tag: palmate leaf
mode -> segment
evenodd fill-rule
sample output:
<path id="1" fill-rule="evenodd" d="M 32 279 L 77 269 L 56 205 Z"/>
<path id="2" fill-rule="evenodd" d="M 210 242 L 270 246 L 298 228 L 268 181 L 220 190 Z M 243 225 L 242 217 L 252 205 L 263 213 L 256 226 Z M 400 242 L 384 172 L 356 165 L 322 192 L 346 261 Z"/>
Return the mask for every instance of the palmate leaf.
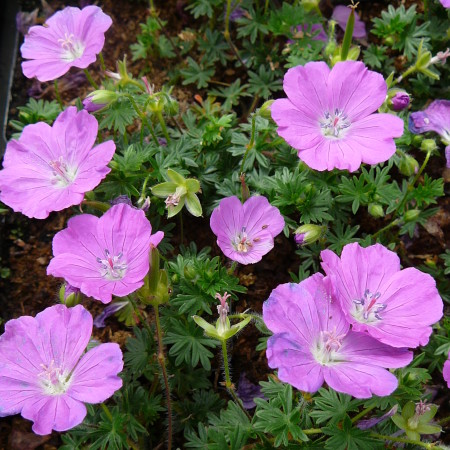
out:
<path id="1" fill-rule="evenodd" d="M 198 89 L 205 88 L 209 85 L 208 84 L 215 72 L 215 69 L 211 66 L 209 62 L 199 64 L 192 58 L 188 56 L 188 67 L 185 69 L 181 69 L 181 73 L 184 78 L 183 85 L 186 85 L 195 83 Z"/>
<path id="2" fill-rule="evenodd" d="M 322 428 L 324 434 L 331 436 L 326 442 L 325 449 L 332 450 L 365 450 L 369 449 L 374 450 L 384 448 L 384 443 L 376 440 L 371 437 L 369 432 L 358 429 L 360 428 L 353 427 L 352 423 L 349 417 L 345 416 L 344 420 L 340 424 L 335 424 Z"/>
<path id="3" fill-rule="evenodd" d="M 203 335 L 203 330 L 190 320 L 185 324 L 175 320 L 171 320 L 171 324 L 164 338 L 164 344 L 173 344 L 169 351 L 169 355 L 176 357 L 175 364 L 178 366 L 184 362 L 190 364 L 193 368 L 200 362 L 207 371 L 211 369 L 210 359 L 215 355 L 206 348 L 216 348 L 217 342 Z"/>
<path id="4" fill-rule="evenodd" d="M 254 401 L 257 406 L 255 413 L 255 419 L 253 425 L 255 430 L 271 434 L 275 437 L 274 444 L 275 448 L 281 445 L 287 446 L 290 440 L 299 441 L 308 441 L 308 437 L 303 432 L 299 425 L 301 416 L 299 405 L 294 406 L 293 401 L 293 393 L 292 386 L 284 383 L 283 391 L 279 393 L 277 397 L 267 402 L 260 398 L 255 398 Z"/>
<path id="5" fill-rule="evenodd" d="M 314 397 L 314 409 L 310 412 L 310 416 L 316 419 L 317 424 L 329 422 L 329 424 L 333 424 L 343 419 L 348 412 L 353 412 L 358 410 L 358 406 L 363 402 L 354 399 L 350 396 L 345 394 L 339 393 L 331 389 L 320 388 L 319 391 L 319 395 Z"/>
<path id="6" fill-rule="evenodd" d="M 106 128 L 110 129 L 114 129 L 114 131 L 119 131 L 122 135 L 125 134 L 126 128 L 128 125 L 132 124 L 137 115 L 131 104 L 128 99 L 121 98 L 113 103 L 107 108 L 107 114 L 104 115 L 99 125 L 99 129 Z"/>

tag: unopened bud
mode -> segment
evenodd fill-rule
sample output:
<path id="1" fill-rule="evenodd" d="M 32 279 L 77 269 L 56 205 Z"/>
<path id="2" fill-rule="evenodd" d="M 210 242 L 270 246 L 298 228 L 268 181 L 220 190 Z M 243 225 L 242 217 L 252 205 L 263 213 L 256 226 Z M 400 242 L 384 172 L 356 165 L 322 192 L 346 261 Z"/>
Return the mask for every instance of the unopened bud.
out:
<path id="1" fill-rule="evenodd" d="M 89 98 L 94 104 L 98 105 L 100 104 L 104 106 L 109 104 L 117 100 L 118 96 L 116 92 L 108 90 L 100 89 L 102 90 L 97 90 L 92 92 L 87 98 Z"/>
<path id="2" fill-rule="evenodd" d="M 419 218 L 420 214 L 420 210 L 416 209 L 411 209 L 413 210 L 409 210 L 405 213 L 403 218 L 405 222 L 411 222 L 415 221 Z"/>
<path id="3" fill-rule="evenodd" d="M 61 287 L 59 291 L 59 296 L 60 302 L 68 307 L 72 307 L 77 305 L 81 301 L 82 295 L 80 289 L 73 286 L 65 282 Z"/>
<path id="4" fill-rule="evenodd" d="M 259 110 L 259 115 L 264 118 L 269 119 L 271 119 L 271 112 L 270 108 L 274 101 L 275 100 L 268 100 L 263 104 Z"/>
<path id="5" fill-rule="evenodd" d="M 375 218 L 380 218 L 385 216 L 383 208 L 380 204 L 376 203 L 370 203 L 368 207 L 368 211 L 371 216 Z"/>
<path id="6" fill-rule="evenodd" d="M 429 152 L 433 152 L 437 149 L 437 145 L 434 139 L 424 139 L 421 144 L 421 150 L 428 153 Z"/>
<path id="7" fill-rule="evenodd" d="M 308 245 L 320 239 L 323 235 L 327 227 L 311 224 L 306 224 L 299 227 L 295 230 L 295 234 L 294 239 L 297 245 Z"/>
<path id="8" fill-rule="evenodd" d="M 408 107 L 410 102 L 410 97 L 407 93 L 403 91 L 399 91 L 392 97 L 389 105 L 392 110 L 396 111 L 400 111 Z"/>
<path id="9" fill-rule="evenodd" d="M 401 160 L 398 166 L 398 168 L 401 174 L 406 176 L 410 176 L 416 174 L 418 170 L 419 166 L 419 165 L 416 159 L 409 155 L 404 155 Z"/>

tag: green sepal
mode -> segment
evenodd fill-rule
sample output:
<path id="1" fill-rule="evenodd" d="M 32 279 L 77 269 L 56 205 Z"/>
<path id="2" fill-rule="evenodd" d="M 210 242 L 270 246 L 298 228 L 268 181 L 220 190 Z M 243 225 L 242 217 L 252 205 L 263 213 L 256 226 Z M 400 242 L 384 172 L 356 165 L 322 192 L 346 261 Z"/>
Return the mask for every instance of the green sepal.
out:
<path id="1" fill-rule="evenodd" d="M 167 172 L 168 176 L 172 182 L 173 182 L 178 186 L 184 186 L 186 182 L 186 179 L 181 175 L 172 169 L 168 169 Z"/>
<path id="2" fill-rule="evenodd" d="M 177 186 L 174 182 L 164 182 L 154 186 L 151 188 L 152 194 L 158 197 L 166 197 L 175 193 Z"/>
<path id="3" fill-rule="evenodd" d="M 219 340 L 223 340 L 221 337 L 218 333 L 216 327 L 209 323 L 201 317 L 196 315 L 191 316 L 196 323 L 196 324 L 203 328 L 205 332 L 208 336 Z"/>
<path id="4" fill-rule="evenodd" d="M 186 208 L 193 216 L 198 217 L 202 216 L 202 207 L 200 202 L 199 199 L 196 194 L 188 192 L 185 197 Z"/>
<path id="5" fill-rule="evenodd" d="M 182 197 L 181 197 L 179 202 L 177 206 L 168 208 L 168 216 L 166 217 L 170 218 L 174 216 L 180 212 L 183 207 L 185 203 L 185 196 L 184 196 Z"/>
<path id="6" fill-rule="evenodd" d="M 193 178 L 189 178 L 185 180 L 186 188 L 188 192 L 195 193 L 199 191 L 200 189 L 200 184 L 198 180 Z"/>

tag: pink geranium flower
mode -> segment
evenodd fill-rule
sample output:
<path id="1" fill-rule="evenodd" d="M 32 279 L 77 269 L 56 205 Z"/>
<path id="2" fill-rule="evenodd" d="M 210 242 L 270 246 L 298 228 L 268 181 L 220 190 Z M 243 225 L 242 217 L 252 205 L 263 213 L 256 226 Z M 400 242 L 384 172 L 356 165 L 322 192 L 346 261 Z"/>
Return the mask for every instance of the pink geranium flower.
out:
<path id="1" fill-rule="evenodd" d="M 96 6 L 87 6 L 81 10 L 75 7 L 67 7 L 51 16 L 46 22 L 46 26 L 34 26 L 30 28 L 21 47 L 22 57 L 27 60 L 22 63 L 22 69 L 25 76 L 29 78 L 35 77 L 40 81 L 48 81 L 56 79 L 65 74 L 71 67 L 86 68 L 96 60 L 97 55 L 103 48 L 105 39 L 104 34 L 112 24 L 112 19 Z"/>
<path id="2" fill-rule="evenodd" d="M 331 70 L 325 62 L 312 62 L 289 69 L 284 78 L 284 89 L 288 98 L 275 100 L 271 107 L 272 117 L 278 126 L 277 132 L 293 147 L 297 149 L 299 158 L 312 168 L 321 171 L 337 168 L 355 171 L 360 167 L 361 163 L 374 164 L 388 160 L 397 151 L 393 138 L 401 136 L 403 132 L 403 121 L 394 115 L 375 113 L 386 99 L 387 86 L 381 74 L 368 70 L 362 62 L 345 61 L 337 63 Z"/>
<path id="3" fill-rule="evenodd" d="M 351 12 L 351 8 L 343 5 L 339 5 L 334 8 L 331 19 L 335 20 L 341 29 L 345 32 L 347 24 Z M 359 17 L 355 10 L 355 18 L 353 34 L 352 36 L 357 39 L 367 38 L 365 24 Z"/>
<path id="4" fill-rule="evenodd" d="M 407 347 L 414 348 L 420 345 L 426 345 L 432 332 L 431 325 L 439 321 L 443 314 L 443 302 L 438 293 L 434 279 L 429 275 L 414 268 L 400 269 L 400 260 L 395 253 L 378 244 L 363 248 L 357 243 L 345 245 L 340 258 L 330 250 L 321 251 L 322 266 L 328 276 L 332 278 L 340 304 L 348 321 L 352 324 L 353 330 L 367 333 L 379 341 L 394 347 Z"/>
<path id="5" fill-rule="evenodd" d="M 450 354 L 447 360 L 444 364 L 443 369 L 443 377 L 446 382 L 447 382 L 447 385 L 450 389 Z"/>
<path id="6" fill-rule="evenodd" d="M 278 369 L 279 379 L 292 385 L 300 390 L 313 393 L 317 391 L 325 381 L 332 389 L 360 398 L 368 398 L 374 395 L 383 396 L 388 395 L 396 389 L 398 383 L 396 377 L 385 368 L 401 368 L 411 362 L 413 354 L 405 349 L 396 349 L 379 342 L 367 334 L 352 331 L 335 297 L 330 279 L 318 273 L 297 284 L 291 283 L 279 285 L 263 305 L 263 319 L 267 327 L 274 333 L 267 342 L 267 355 L 269 366 Z"/>
<path id="7" fill-rule="evenodd" d="M 115 151 L 115 143 L 111 140 L 93 147 L 97 137 L 98 121 L 85 111 L 77 112 L 76 107 L 70 107 L 58 116 L 52 127 L 43 122 L 26 126 L 19 139 L 10 141 L 7 146 L 3 163 L 4 168 L 0 173 L 0 201 L 31 218 L 45 219 L 51 211 L 59 211 L 82 202 L 85 193 L 95 188 L 110 171 L 107 165 L 111 160 Z"/>
<path id="8" fill-rule="evenodd" d="M 92 315 L 80 304 L 71 309 L 59 304 L 46 309 L 35 317 L 25 316 L 6 322 L 5 332 L 0 338 L 0 417 L 20 413 L 25 418 L 34 422 L 32 431 L 41 435 L 49 434 L 52 430 L 63 431 L 70 429 L 81 423 L 87 412 L 84 403 L 101 403 L 122 387 L 122 381 L 117 375 L 123 368 L 122 353 L 118 344 L 114 343 L 101 344 L 83 355 L 92 333 Z"/>
<path id="9" fill-rule="evenodd" d="M 160 231 L 151 237 L 152 228 L 144 212 L 122 203 L 111 207 L 101 218 L 88 214 L 83 214 L 70 219 L 67 228 L 57 233 L 53 240 L 53 252 L 54 256 L 47 269 L 47 274 L 64 278 L 67 282 L 81 290 L 85 295 L 94 297 L 104 303 L 109 303 L 112 299 L 112 295 L 123 297 L 138 289 L 144 284 L 143 280 L 149 270 L 149 254 L 151 245 L 157 246 L 164 234 Z"/>
<path id="10" fill-rule="evenodd" d="M 256 263 L 274 247 L 274 238 L 284 229 L 284 220 L 277 208 L 272 206 L 264 196 L 256 196 L 249 198 L 243 205 L 236 196 L 223 198 L 218 207 L 214 209 L 210 221 L 211 229 L 217 237 L 217 244 L 226 256 L 235 261 L 245 264 Z"/>

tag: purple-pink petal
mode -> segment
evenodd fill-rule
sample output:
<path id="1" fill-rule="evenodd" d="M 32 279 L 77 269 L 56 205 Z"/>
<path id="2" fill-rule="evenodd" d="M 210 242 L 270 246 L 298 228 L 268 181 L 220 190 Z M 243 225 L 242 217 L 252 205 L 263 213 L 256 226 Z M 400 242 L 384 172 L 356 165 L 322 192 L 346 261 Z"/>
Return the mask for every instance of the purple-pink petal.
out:
<path id="1" fill-rule="evenodd" d="M 119 345 L 115 343 L 106 343 L 94 348 L 90 350 L 81 358 L 72 375 L 73 381 L 67 393 L 75 399 L 83 402 L 96 403 L 100 403 L 112 396 L 115 391 L 121 388 L 122 384 L 122 379 L 116 375 L 123 370 L 122 354 Z"/>
<path id="2" fill-rule="evenodd" d="M 56 79 L 63 75 L 72 67 L 85 68 L 96 60 L 98 53 L 102 50 L 105 38 L 104 34 L 112 23 L 111 18 L 102 12 L 98 6 L 87 6 L 81 10 L 74 7 L 68 7 L 56 13 L 46 21 L 46 26 L 35 26 L 30 28 L 21 47 L 22 57 L 27 60 L 22 63 L 23 74 L 29 78 L 37 77 L 41 81 L 48 81 Z"/>
<path id="3" fill-rule="evenodd" d="M 417 134 L 433 131 L 437 133 L 445 139 L 450 140 L 450 100 L 434 100 L 425 110 L 411 113 L 409 119 L 409 129 L 412 133 Z"/>
<path id="4" fill-rule="evenodd" d="M 351 8 L 341 5 L 339 5 L 334 8 L 331 18 L 336 21 L 341 29 L 345 31 L 349 17 L 351 12 Z M 355 19 L 353 33 L 353 37 L 357 39 L 361 39 L 367 37 L 366 29 L 365 24 L 359 17 L 355 10 Z"/>
<path id="5" fill-rule="evenodd" d="M 344 61 L 336 64 L 331 71 L 324 62 L 312 62 L 289 69 L 285 75 L 283 87 L 287 95 L 287 99 L 277 99 L 271 106 L 271 114 L 278 127 L 276 132 L 293 147 L 297 149 L 299 158 L 312 168 L 319 171 L 337 169 L 355 172 L 362 163 L 375 164 L 388 160 L 395 152 L 394 138 L 403 135 L 403 121 L 394 115 L 375 113 L 385 100 L 388 87 L 381 74 L 368 70 L 362 62 Z"/>
<path id="6" fill-rule="evenodd" d="M 76 107 L 70 107 L 59 115 L 52 127 L 43 122 L 26 126 L 19 140 L 13 140 L 8 143 L 3 162 L 4 169 L 0 171 L 0 200 L 15 210 L 33 218 L 45 218 L 53 211 L 58 211 L 82 202 L 85 193 L 95 188 L 110 171 L 107 165 L 111 160 L 115 151 L 115 145 L 112 140 L 93 147 L 97 135 L 98 125 L 97 120 L 85 111 L 77 112 Z"/>
<path id="7" fill-rule="evenodd" d="M 33 432 L 43 435 L 50 434 L 52 430 L 65 431 L 81 423 L 86 414 L 86 406 L 81 402 L 94 403 L 105 400 L 121 387 L 121 380 L 116 376 L 123 368 L 122 354 L 117 344 L 102 344 L 81 357 L 89 341 L 92 330 L 92 318 L 88 311 L 81 305 L 70 308 L 60 304 L 46 309 L 35 317 L 24 316 L 6 323 L 5 332 L 0 338 L 0 417 L 20 413 L 25 418 L 33 421 Z M 95 377 L 95 382 L 91 382 L 91 377 Z"/>
<path id="8" fill-rule="evenodd" d="M 143 280 L 149 269 L 149 256 L 151 241 L 151 225 L 142 211 L 122 203 L 112 207 L 100 218 L 87 214 L 80 215 L 69 220 L 68 227 L 55 235 L 53 242 L 53 252 L 54 256 L 47 269 L 47 273 L 54 276 L 63 278 L 72 285 L 80 289 L 85 295 L 93 297 L 105 303 L 110 303 L 113 295 L 121 297 L 129 294 L 140 288 L 144 284 Z M 163 237 L 160 233 L 154 242 Z"/>
<path id="9" fill-rule="evenodd" d="M 435 280 L 430 276 L 414 268 L 400 270 L 400 263 L 397 255 L 378 243 L 363 249 L 358 243 L 345 245 L 340 259 L 330 250 L 322 251 L 321 256 L 323 261 L 322 266 L 327 275 L 331 277 L 336 288 L 337 297 L 347 318 L 355 331 L 365 331 L 379 341 L 394 347 L 416 347 L 427 343 L 432 330 L 431 326 L 442 317 L 443 303 L 436 288 Z"/>
<path id="10" fill-rule="evenodd" d="M 278 209 L 272 206 L 265 197 L 259 196 L 250 197 L 243 205 L 237 197 L 233 196 L 222 199 L 218 207 L 214 209 L 210 221 L 211 230 L 217 235 L 217 244 L 225 255 L 231 259 L 244 264 L 251 264 L 260 261 L 264 255 L 274 247 L 274 238 L 284 229 L 284 220 Z"/>
<path id="11" fill-rule="evenodd" d="M 450 356 L 444 364 L 443 369 L 443 377 L 446 382 L 447 382 L 447 385 L 450 389 Z"/>
<path id="12" fill-rule="evenodd" d="M 404 367 L 412 361 L 413 353 L 404 348 L 394 348 L 378 341 L 369 335 L 349 330 L 349 325 L 336 299 L 339 294 L 334 291 L 333 278 L 316 274 L 297 284 L 286 284 L 278 286 L 263 305 L 263 319 L 266 325 L 274 334 L 268 340 L 266 352 L 270 368 L 278 368 L 278 378 L 308 392 L 316 392 L 324 381 L 335 390 L 349 394 L 359 398 L 368 398 L 374 395 L 389 395 L 397 386 L 397 379 L 386 368 Z"/>

